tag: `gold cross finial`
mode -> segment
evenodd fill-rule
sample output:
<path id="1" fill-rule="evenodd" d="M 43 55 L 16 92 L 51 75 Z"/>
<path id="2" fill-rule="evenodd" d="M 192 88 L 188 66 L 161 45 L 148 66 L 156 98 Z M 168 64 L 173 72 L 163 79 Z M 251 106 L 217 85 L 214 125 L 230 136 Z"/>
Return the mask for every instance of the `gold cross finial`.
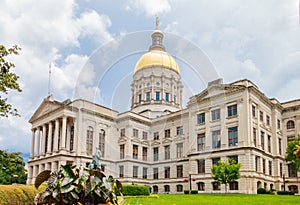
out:
<path id="1" fill-rule="evenodd" d="M 156 16 L 156 29 L 159 29 L 159 26 L 160 22 L 158 16 Z"/>

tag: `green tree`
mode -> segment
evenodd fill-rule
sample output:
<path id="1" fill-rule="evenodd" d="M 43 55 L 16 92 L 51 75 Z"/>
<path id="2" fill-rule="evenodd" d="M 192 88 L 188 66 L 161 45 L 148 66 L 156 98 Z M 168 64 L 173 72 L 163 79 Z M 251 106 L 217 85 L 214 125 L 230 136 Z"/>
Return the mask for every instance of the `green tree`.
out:
<path id="1" fill-rule="evenodd" d="M 22 91 L 17 81 L 19 77 L 14 73 L 10 70 L 16 66 L 13 63 L 6 60 L 5 57 L 12 55 L 16 55 L 20 54 L 17 52 L 21 49 L 16 45 L 15 45 L 8 49 L 3 45 L 0 45 L 0 94 L 1 92 L 0 99 L 0 116 L 4 117 L 8 117 L 10 115 L 15 116 L 19 116 L 18 112 L 16 108 L 13 108 L 11 104 L 7 102 L 7 98 L 2 96 L 4 95 L 2 94 L 7 95 L 10 90 L 15 90 L 20 92 Z"/>
<path id="2" fill-rule="evenodd" d="M 300 167 L 300 160 L 299 156 L 296 155 L 296 151 L 300 146 L 300 135 L 299 135 L 295 137 L 294 141 L 288 143 L 288 145 L 286 151 L 286 156 L 285 160 L 291 165 L 291 168 L 298 170 Z"/>
<path id="3" fill-rule="evenodd" d="M 241 165 L 240 163 L 236 163 L 236 161 L 231 159 L 230 159 L 227 161 L 223 162 L 220 160 L 217 165 L 213 165 L 211 169 L 213 179 L 221 183 L 221 184 L 225 184 L 225 193 L 227 193 L 227 187 L 228 183 L 232 182 L 240 178 L 240 172 L 239 172 Z"/>
<path id="4" fill-rule="evenodd" d="M 27 176 L 26 175 L 24 165 L 25 167 L 25 164 L 24 159 L 20 156 L 21 152 L 11 152 L 11 153 L 5 150 L 0 150 L 0 184 L 10 184 L 14 183 L 25 184 Z"/>

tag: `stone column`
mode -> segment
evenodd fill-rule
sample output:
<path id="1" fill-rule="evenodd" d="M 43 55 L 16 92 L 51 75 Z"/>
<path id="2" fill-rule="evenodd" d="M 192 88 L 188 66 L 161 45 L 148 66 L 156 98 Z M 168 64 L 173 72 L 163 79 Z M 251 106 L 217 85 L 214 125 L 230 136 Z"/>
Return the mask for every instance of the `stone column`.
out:
<path id="1" fill-rule="evenodd" d="M 37 130 L 37 136 L 36 151 L 36 156 L 39 156 L 40 154 L 40 127 L 38 127 Z"/>
<path id="2" fill-rule="evenodd" d="M 49 125 L 48 136 L 48 140 L 47 145 L 48 143 L 47 150 L 47 154 L 50 154 L 51 152 L 52 138 L 52 123 L 50 120 Z"/>
<path id="3" fill-rule="evenodd" d="M 58 151 L 58 141 L 59 127 L 59 119 L 56 119 L 55 122 L 54 138 L 54 147 L 53 151 L 56 152 Z"/>
<path id="4" fill-rule="evenodd" d="M 31 147 L 30 158 L 33 159 L 34 157 L 34 153 L 35 139 L 35 129 L 32 129 L 32 134 Z"/>
<path id="5" fill-rule="evenodd" d="M 46 141 L 46 126 L 44 123 L 42 133 L 42 155 L 45 155 L 45 146 L 47 142 Z"/>
<path id="6" fill-rule="evenodd" d="M 64 151 L 66 148 L 66 131 L 67 117 L 65 116 L 63 116 L 62 127 L 62 139 L 61 146 Z"/>

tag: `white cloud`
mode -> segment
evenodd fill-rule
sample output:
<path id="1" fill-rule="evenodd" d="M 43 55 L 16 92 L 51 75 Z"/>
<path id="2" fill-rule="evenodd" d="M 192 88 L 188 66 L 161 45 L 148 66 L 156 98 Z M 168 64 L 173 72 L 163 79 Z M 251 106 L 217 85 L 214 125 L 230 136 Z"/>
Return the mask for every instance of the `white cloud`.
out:
<path id="1" fill-rule="evenodd" d="M 125 6 L 127 11 L 134 10 L 138 13 L 144 13 L 148 16 L 153 16 L 161 14 L 170 12 L 171 10 L 171 6 L 168 0 L 153 0 L 149 1 L 137 0 L 133 0 L 135 1 L 131 1 L 129 5 Z"/>

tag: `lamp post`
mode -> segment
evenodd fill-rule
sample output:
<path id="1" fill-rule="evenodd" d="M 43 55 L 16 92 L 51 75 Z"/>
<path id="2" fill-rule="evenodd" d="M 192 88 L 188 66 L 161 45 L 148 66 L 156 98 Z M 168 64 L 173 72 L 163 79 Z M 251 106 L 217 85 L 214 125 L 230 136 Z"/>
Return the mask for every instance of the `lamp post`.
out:
<path id="1" fill-rule="evenodd" d="M 190 189 L 189 187 L 190 193 L 191 195 L 192 185 L 192 181 L 191 183 L 192 179 L 191 181 L 191 175 L 192 175 L 190 171 L 189 174 L 189 181 Z"/>

